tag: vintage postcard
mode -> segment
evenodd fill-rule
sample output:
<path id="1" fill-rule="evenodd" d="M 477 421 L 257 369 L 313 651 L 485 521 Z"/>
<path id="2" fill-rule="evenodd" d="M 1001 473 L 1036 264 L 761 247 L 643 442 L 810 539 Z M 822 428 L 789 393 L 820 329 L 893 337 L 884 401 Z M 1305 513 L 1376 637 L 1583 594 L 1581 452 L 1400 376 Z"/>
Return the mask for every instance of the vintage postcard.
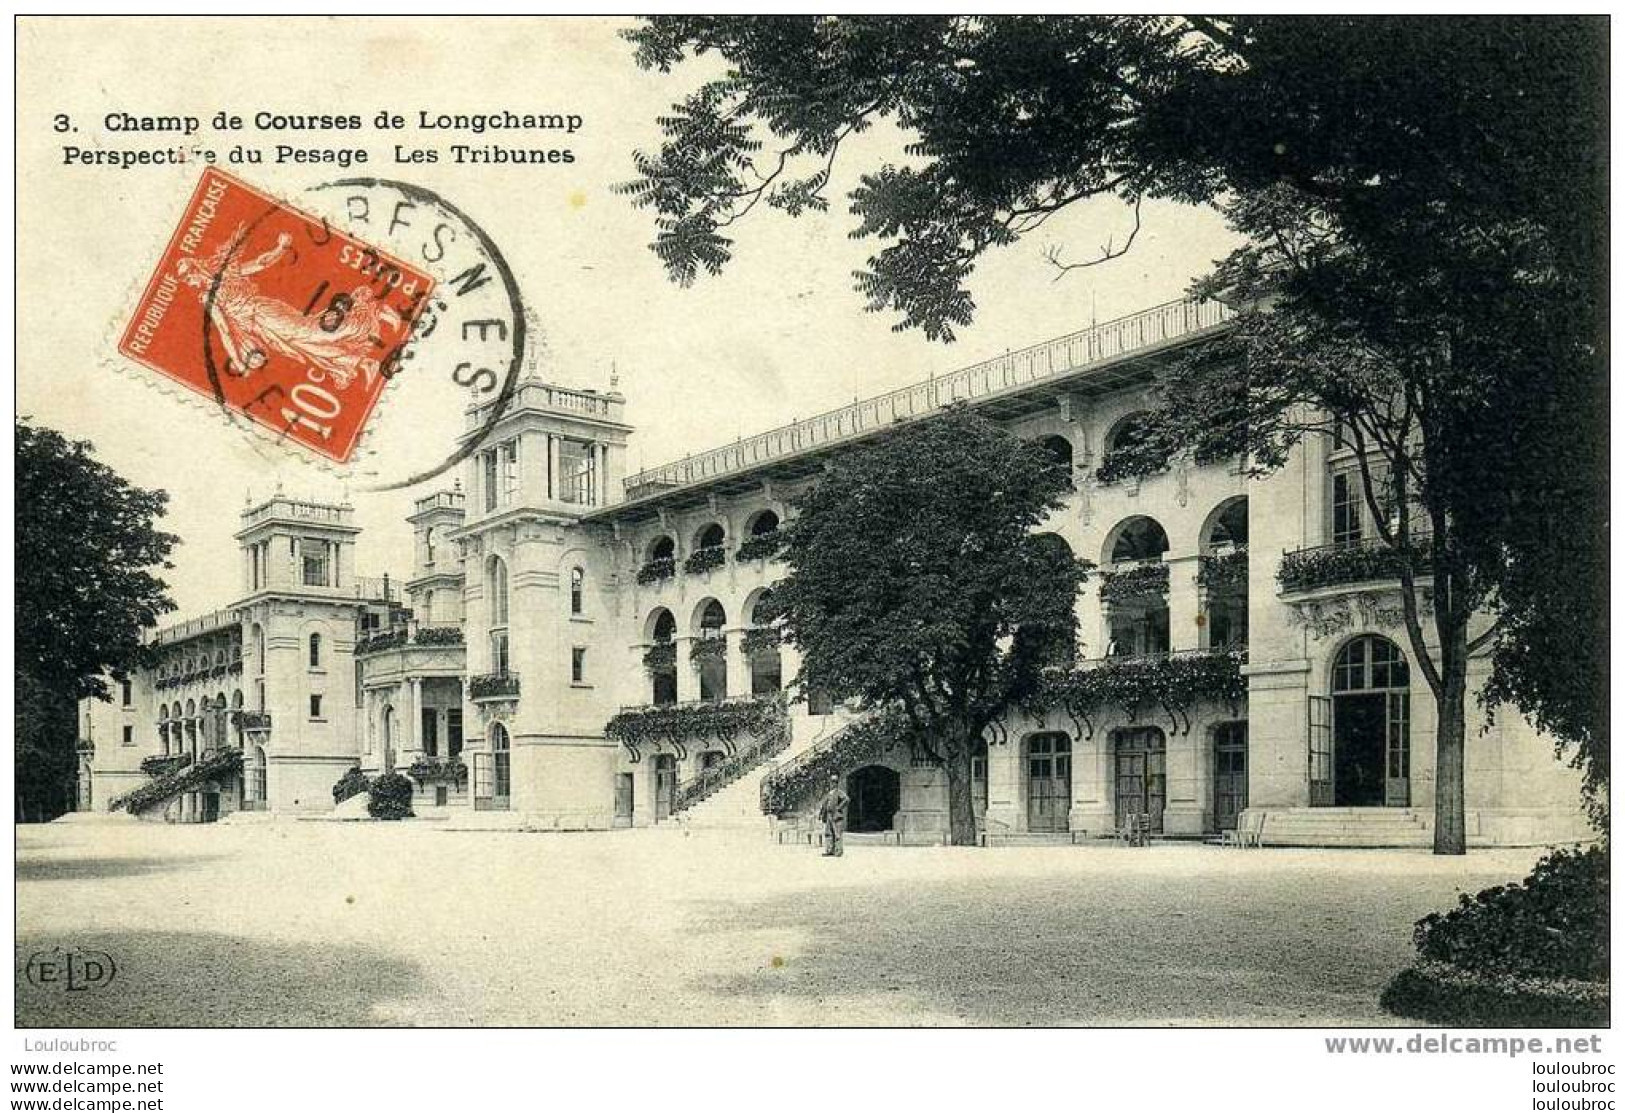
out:
<path id="1" fill-rule="evenodd" d="M 758 1105 L 824 1053 L 788 1043 L 663 1044 L 650 1029 L 844 1028 L 827 1047 L 843 1098 L 1294 1109 L 1308 1092 L 1431 1094 L 1521 1109 L 1609 1109 L 1608 24 L 1604 17 L 1288 16 L 20 17 L 16 23 L 15 1108 L 212 1108 L 227 1092 L 308 1101 L 297 1078 L 268 1078 L 248 1042 L 282 1038 L 334 1103 L 500 1101 L 560 1033 L 514 1033 L 501 1057 L 471 1039 L 488 1029 L 631 1028 L 629 1096 L 726 1073 L 713 1103 Z M 983 1057 L 1021 1079 L 893 1076 L 944 1045 L 866 1043 L 854 1030 L 1050 1028 Z"/>

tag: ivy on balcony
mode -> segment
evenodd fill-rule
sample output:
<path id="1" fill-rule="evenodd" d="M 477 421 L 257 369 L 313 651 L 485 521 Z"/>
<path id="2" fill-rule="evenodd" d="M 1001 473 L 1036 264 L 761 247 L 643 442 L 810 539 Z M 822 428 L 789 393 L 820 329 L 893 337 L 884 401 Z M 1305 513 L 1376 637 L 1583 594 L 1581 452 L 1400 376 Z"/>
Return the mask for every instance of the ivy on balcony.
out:
<path id="1" fill-rule="evenodd" d="M 513 673 L 495 673 L 474 676 L 469 679 L 468 688 L 470 697 L 475 700 L 493 698 L 512 698 L 518 696 L 520 691 L 520 677 Z"/>
<path id="2" fill-rule="evenodd" d="M 442 760 L 420 755 L 406 771 L 407 775 L 421 786 L 427 783 L 449 782 L 457 787 L 467 782 L 468 768 L 461 758 L 455 757 Z"/>
<path id="3" fill-rule="evenodd" d="M 722 545 L 699 548 L 687 557 L 684 563 L 684 572 L 691 574 L 704 573 L 723 566 L 726 562 L 726 551 Z"/>
<path id="4" fill-rule="evenodd" d="M 233 711 L 232 716 L 232 724 L 242 730 L 259 730 L 270 731 L 272 723 L 271 713 L 262 711 Z"/>
<path id="5" fill-rule="evenodd" d="M 654 643 L 644 652 L 642 660 L 645 667 L 651 671 L 667 671 L 675 667 L 676 657 L 676 646 L 674 642 L 667 641 Z"/>
<path id="6" fill-rule="evenodd" d="M 460 627 L 452 626 L 445 627 L 432 627 L 420 628 L 414 636 L 413 640 L 415 645 L 430 646 L 459 645 L 464 643 L 463 631 Z"/>
<path id="7" fill-rule="evenodd" d="M 110 803 L 110 810 L 126 810 L 131 814 L 138 814 L 177 795 L 206 783 L 239 773 L 242 768 L 242 751 L 234 748 L 207 753 L 194 764 L 167 774 L 113 799 Z"/>
<path id="8" fill-rule="evenodd" d="M 1167 458 L 1160 459 L 1132 448 L 1123 448 L 1105 453 L 1094 477 L 1100 484 L 1109 484 L 1131 478 L 1141 478 L 1160 473 L 1168 468 Z"/>
<path id="9" fill-rule="evenodd" d="M 1120 602 L 1154 598 L 1167 595 L 1169 588 L 1169 570 L 1167 564 L 1158 561 L 1132 565 L 1122 568 L 1108 568 L 1101 571 L 1100 598 L 1106 602 Z"/>
<path id="10" fill-rule="evenodd" d="M 781 643 L 781 631 L 775 626 L 759 626 L 746 631 L 742 639 L 742 649 L 746 655 L 751 656 L 773 652 L 777 650 Z"/>
<path id="11" fill-rule="evenodd" d="M 403 629 L 395 629 L 361 638 L 356 644 L 354 651 L 355 656 L 362 656 L 404 646 L 407 642 L 407 631 Z"/>
<path id="12" fill-rule="evenodd" d="M 1408 566 L 1424 571 L 1428 560 L 1429 546 L 1426 538 L 1418 538 L 1407 548 L 1393 548 L 1381 543 L 1324 546 L 1294 551 L 1283 556 L 1277 575 L 1282 592 L 1300 592 L 1338 585 L 1398 579 L 1402 568 Z"/>
<path id="13" fill-rule="evenodd" d="M 752 536 L 742 543 L 736 553 L 736 559 L 743 562 L 778 558 L 786 544 L 782 530 L 775 529 Z"/>
<path id="14" fill-rule="evenodd" d="M 1246 658 L 1244 649 L 1138 657 L 1107 658 L 1088 663 L 1080 669 L 1047 677 L 1039 693 L 1026 703 L 1029 711 L 1040 714 L 1050 710 L 1064 710 L 1084 737 L 1093 737 L 1094 719 L 1106 708 L 1122 709 L 1132 722 L 1149 710 L 1162 709 L 1177 733 L 1188 734 L 1191 728 L 1190 710 L 1201 702 L 1225 704 L 1235 710 L 1246 700 L 1247 682 L 1240 669 Z"/>
<path id="15" fill-rule="evenodd" d="M 635 762 L 640 759 L 642 750 L 665 743 L 684 756 L 688 747 L 714 740 L 731 755 L 735 750 L 735 739 L 745 734 L 761 742 L 788 738 L 789 724 L 782 698 L 774 697 L 632 708 L 621 711 L 606 724 L 605 735 L 625 745 Z"/>
<path id="16" fill-rule="evenodd" d="M 637 584 L 647 585 L 670 579 L 674 576 L 676 571 L 674 558 L 668 557 L 650 559 L 638 571 L 636 575 Z"/>
<path id="17" fill-rule="evenodd" d="M 150 777 L 161 777 L 175 772 L 192 763 L 192 755 L 184 753 L 148 756 L 141 761 L 139 766 L 142 773 Z"/>
<path id="18" fill-rule="evenodd" d="M 713 636 L 704 636 L 694 639 L 690 647 L 690 659 L 698 662 L 726 660 L 727 644 L 725 637 L 719 633 Z"/>
<path id="19" fill-rule="evenodd" d="M 1243 546 L 1221 554 L 1204 555 L 1199 559 L 1198 585 L 1212 593 L 1244 592 L 1248 583 L 1248 550 Z"/>

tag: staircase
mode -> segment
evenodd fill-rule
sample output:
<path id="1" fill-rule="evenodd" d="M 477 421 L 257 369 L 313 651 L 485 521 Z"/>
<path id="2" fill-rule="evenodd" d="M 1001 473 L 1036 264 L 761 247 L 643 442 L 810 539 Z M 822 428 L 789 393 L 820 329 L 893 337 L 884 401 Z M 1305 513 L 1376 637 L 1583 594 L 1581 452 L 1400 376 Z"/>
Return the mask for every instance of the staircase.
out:
<path id="1" fill-rule="evenodd" d="M 1373 847 L 1432 847 L 1431 815 L 1415 809 L 1379 807 L 1362 808 L 1342 807 L 1265 808 L 1266 815 L 1261 842 L 1267 846 Z"/>
<path id="2" fill-rule="evenodd" d="M 800 716 L 791 718 L 785 743 L 685 805 L 680 791 L 677 811 L 672 818 L 688 830 L 744 830 L 762 832 L 770 828 L 770 818 L 763 809 L 764 782 L 779 775 L 782 770 L 799 764 L 807 753 L 824 749 L 853 723 L 825 716 Z M 727 769 L 725 762 L 718 770 Z"/>
<path id="3" fill-rule="evenodd" d="M 225 749 L 204 754 L 196 763 L 183 766 L 160 776 L 110 801 L 109 810 L 127 810 L 133 815 L 160 806 L 178 795 L 207 783 L 240 773 L 243 759 L 242 751 L 234 749 Z"/>

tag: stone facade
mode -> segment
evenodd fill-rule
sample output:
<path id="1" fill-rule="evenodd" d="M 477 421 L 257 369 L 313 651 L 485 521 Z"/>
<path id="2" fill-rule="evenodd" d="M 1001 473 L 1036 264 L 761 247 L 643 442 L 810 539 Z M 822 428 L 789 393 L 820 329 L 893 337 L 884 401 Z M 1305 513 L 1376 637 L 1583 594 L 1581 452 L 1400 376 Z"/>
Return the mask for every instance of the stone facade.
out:
<path id="1" fill-rule="evenodd" d="M 1265 814 L 1265 842 L 1426 842 L 1432 807 L 1432 700 L 1397 621 L 1392 582 L 1334 582 L 1300 591 L 1277 580 L 1286 553 L 1363 544 L 1336 475 L 1349 467 L 1348 451 L 1312 438 L 1271 476 L 1249 478 L 1241 460 L 1175 462 L 1158 474 L 1114 478 L 1109 453 L 1133 425 L 1158 361 L 1227 327 L 1223 308 L 1176 302 L 632 477 L 623 474 L 630 429 L 621 397 L 525 379 L 498 418 L 485 401 L 465 415 L 474 445 L 455 487 L 416 501 L 414 564 L 401 589 L 354 576 L 355 529 L 348 508 L 276 497 L 243 513 L 244 596 L 219 616 L 159 633 L 169 664 L 134 681 L 130 706 L 87 708 L 86 731 L 95 735 L 84 791 L 95 808 L 140 780 L 139 758 L 214 745 L 244 748 L 242 777 L 165 805 L 168 819 L 212 818 L 243 806 L 281 812 L 326 811 L 332 785 L 346 769 L 416 771 L 419 807 L 516 814 L 540 828 L 602 829 L 664 822 L 738 747 L 739 739 L 655 739 L 636 746 L 606 735 L 606 723 L 627 707 L 771 698 L 797 676 L 797 655 L 761 633 L 754 611 L 778 574 L 769 539 L 833 453 L 953 401 L 969 402 L 1071 466 L 1075 493 L 1043 528 L 1100 569 L 1076 601 L 1084 667 L 1244 654 L 1245 699 L 1180 707 L 1105 707 L 1090 715 L 1011 713 L 977 762 L 977 805 L 990 839 L 1108 835 L 1139 813 L 1162 835 L 1199 837 Z M 1491 725 L 1470 705 L 1467 780 L 1468 831 L 1476 843 L 1530 843 L 1583 835 L 1576 777 L 1526 722 L 1504 711 Z M 840 770 L 854 795 L 855 826 L 898 841 L 940 842 L 946 830 L 946 785 L 938 768 L 890 750 Z M 787 744 L 694 811 L 748 810 L 762 772 L 816 760 L 857 720 L 816 695 L 787 706 Z M 783 831 L 805 827 L 805 800 L 780 819 Z"/>

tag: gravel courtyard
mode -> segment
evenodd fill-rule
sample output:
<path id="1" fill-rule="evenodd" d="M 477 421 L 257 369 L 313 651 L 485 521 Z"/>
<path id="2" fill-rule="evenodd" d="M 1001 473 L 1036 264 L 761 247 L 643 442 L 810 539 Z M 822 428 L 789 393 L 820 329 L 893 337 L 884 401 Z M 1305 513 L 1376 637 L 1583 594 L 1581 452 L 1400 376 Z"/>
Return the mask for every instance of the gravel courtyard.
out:
<path id="1" fill-rule="evenodd" d="M 1409 960 L 1411 923 L 1460 893 L 1522 876 L 1538 851 L 1494 851 L 1448 860 L 1413 851 L 1229 850 L 1186 844 L 978 850 L 854 847 L 839 861 L 737 835 L 656 830 L 564 835 L 448 831 L 429 821 L 390 824 L 283 821 L 235 826 L 172 826 L 90 818 L 17 829 L 17 1023 L 22 1026 L 432 1025 L 1183 1024 L 1345 1025 L 1391 1023 L 1375 1004 L 1382 984 Z M 22 975 L 30 954 L 55 947 L 95 948 L 115 957 L 118 975 L 107 989 L 73 992 L 31 986 Z"/>

